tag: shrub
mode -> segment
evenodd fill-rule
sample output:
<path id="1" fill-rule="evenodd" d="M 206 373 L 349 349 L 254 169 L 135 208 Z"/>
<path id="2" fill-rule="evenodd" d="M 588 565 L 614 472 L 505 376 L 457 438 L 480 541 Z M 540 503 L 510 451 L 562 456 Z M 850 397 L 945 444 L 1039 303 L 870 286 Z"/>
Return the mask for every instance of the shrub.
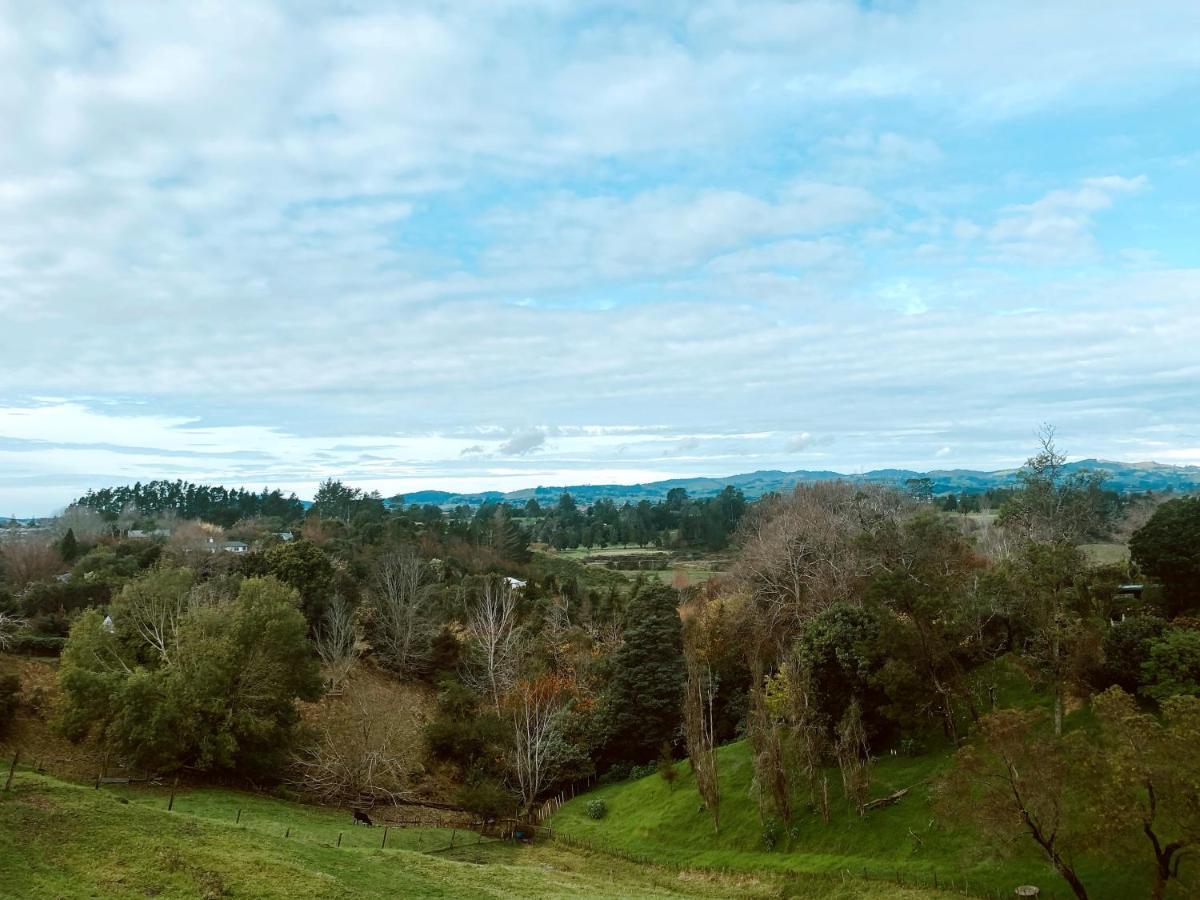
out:
<path id="1" fill-rule="evenodd" d="M 604 818 L 607 812 L 607 806 L 605 800 L 596 798 L 588 801 L 586 805 L 586 813 L 589 818 L 596 820 Z"/>
<path id="2" fill-rule="evenodd" d="M 516 805 L 516 798 L 499 780 L 483 775 L 477 774 L 460 787 L 456 795 L 456 803 L 486 819 L 492 820 L 512 815 Z"/>
<path id="3" fill-rule="evenodd" d="M 1178 695 L 1200 696 L 1200 630 L 1174 627 L 1166 629 L 1160 638 L 1150 643 L 1148 655 L 1142 667 L 1144 686 L 1141 693 L 1159 701 Z"/>
<path id="4" fill-rule="evenodd" d="M 651 762 L 641 765 L 635 765 L 630 767 L 629 774 L 629 780 L 637 780 L 651 776 L 657 771 L 657 763 Z"/>
<path id="5" fill-rule="evenodd" d="M 770 818 L 765 822 L 762 836 L 763 844 L 768 852 L 773 851 L 778 844 L 782 833 L 782 828 L 778 820 L 774 818 Z"/>

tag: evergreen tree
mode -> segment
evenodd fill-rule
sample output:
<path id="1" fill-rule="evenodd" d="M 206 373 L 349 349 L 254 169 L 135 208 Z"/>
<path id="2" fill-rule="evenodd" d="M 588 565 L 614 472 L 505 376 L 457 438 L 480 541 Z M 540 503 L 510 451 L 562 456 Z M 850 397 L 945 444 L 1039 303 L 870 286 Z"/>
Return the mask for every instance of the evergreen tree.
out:
<path id="1" fill-rule="evenodd" d="M 609 694 L 610 712 L 610 755 L 615 759 L 644 763 L 655 758 L 662 743 L 673 743 L 680 728 L 682 696 L 685 675 L 681 623 L 677 609 L 679 597 L 675 589 L 659 584 L 639 591 L 630 601 L 623 644 L 615 655 L 613 678 Z"/>
<path id="2" fill-rule="evenodd" d="M 73 528 L 68 528 L 60 542 L 59 548 L 61 556 L 66 562 L 70 563 L 75 561 L 79 555 L 79 546 Z"/>

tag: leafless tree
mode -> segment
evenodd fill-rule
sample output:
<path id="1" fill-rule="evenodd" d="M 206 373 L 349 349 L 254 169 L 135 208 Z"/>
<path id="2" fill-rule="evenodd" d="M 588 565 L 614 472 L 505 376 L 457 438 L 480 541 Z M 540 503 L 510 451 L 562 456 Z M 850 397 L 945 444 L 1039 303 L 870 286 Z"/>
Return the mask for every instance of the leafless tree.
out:
<path id="1" fill-rule="evenodd" d="M 711 666 L 697 648 L 689 647 L 685 649 L 687 673 L 684 707 L 685 740 L 698 792 L 714 822 L 714 831 L 718 831 L 720 826 L 718 781 L 716 767 L 713 705 L 716 691 L 716 685 Z"/>
<path id="2" fill-rule="evenodd" d="M 373 643 L 376 651 L 387 664 L 402 674 L 411 675 L 421 671 L 427 662 L 432 625 L 429 609 L 432 597 L 432 586 L 429 582 L 426 566 L 414 549 L 405 547 L 388 554 L 379 560 L 372 579 Z"/>
<path id="3" fill-rule="evenodd" d="M 12 645 L 16 633 L 27 626 L 26 620 L 0 611 L 0 651 L 7 651 Z"/>
<path id="4" fill-rule="evenodd" d="M 44 539 L 32 538 L 18 538 L 0 544 L 0 555 L 7 580 L 19 590 L 32 582 L 50 579 L 64 570 L 64 564 L 60 555 L 54 544 Z"/>
<path id="5" fill-rule="evenodd" d="M 786 640 L 794 626 L 832 603 L 852 601 L 860 596 L 866 579 L 873 571 L 873 559 L 863 551 L 863 536 L 871 537 L 909 513 L 913 501 L 898 491 L 878 485 L 856 485 L 845 482 L 821 482 L 797 487 L 792 494 L 762 503 L 747 518 L 739 536 L 743 549 L 734 572 L 745 592 L 755 600 L 759 616 L 767 619 L 767 632 Z"/>
<path id="6" fill-rule="evenodd" d="M 339 691 L 358 661 L 361 651 L 360 633 L 355 611 L 339 592 L 333 598 L 326 610 L 324 620 L 315 635 L 315 646 L 328 674 L 330 691 Z"/>
<path id="7" fill-rule="evenodd" d="M 521 641 L 517 625 L 517 598 L 507 582 L 500 578 L 489 578 L 484 584 L 482 594 L 471 612 L 467 625 L 468 660 L 463 672 L 464 681 L 479 693 L 487 695 L 492 701 L 496 714 L 500 715 L 503 698 L 515 680 L 518 667 Z"/>
<path id="8" fill-rule="evenodd" d="M 55 531 L 61 537 L 69 530 L 73 532 L 77 540 L 90 543 L 110 532 L 110 527 L 97 510 L 87 506 L 71 505 L 64 510 L 57 518 L 55 525 Z"/>
<path id="9" fill-rule="evenodd" d="M 510 763 L 518 790 L 527 809 L 532 807 L 537 798 L 553 780 L 556 774 L 554 763 L 553 744 L 558 737 L 560 716 L 566 695 L 564 680 L 561 676 L 547 676 L 533 681 L 518 682 L 511 699 L 514 744 L 510 756 Z"/>
<path id="10" fill-rule="evenodd" d="M 407 746 L 407 734 L 413 730 L 404 726 L 406 717 L 364 695 L 356 695 L 324 716 L 317 727 L 315 739 L 300 751 L 295 760 L 295 773 L 291 782 L 299 789 L 326 803 L 360 803 L 366 799 L 379 797 L 394 798 L 405 784 L 405 762 L 416 750 Z"/>

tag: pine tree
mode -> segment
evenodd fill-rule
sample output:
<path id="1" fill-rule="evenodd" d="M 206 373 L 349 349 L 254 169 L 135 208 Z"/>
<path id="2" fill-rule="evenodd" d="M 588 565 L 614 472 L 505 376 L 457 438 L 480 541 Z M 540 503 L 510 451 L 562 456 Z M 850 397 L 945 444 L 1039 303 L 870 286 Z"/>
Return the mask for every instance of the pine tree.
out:
<path id="1" fill-rule="evenodd" d="M 631 599 L 623 644 L 615 655 L 613 680 L 610 690 L 610 741 L 614 758 L 643 763 L 655 758 L 662 743 L 676 741 L 680 725 L 685 674 L 677 591 L 664 585 L 654 585 L 639 592 Z"/>
<path id="2" fill-rule="evenodd" d="M 79 549 L 77 540 L 72 528 L 68 528 L 60 543 L 60 553 L 63 559 L 67 562 L 74 562 L 79 554 Z"/>

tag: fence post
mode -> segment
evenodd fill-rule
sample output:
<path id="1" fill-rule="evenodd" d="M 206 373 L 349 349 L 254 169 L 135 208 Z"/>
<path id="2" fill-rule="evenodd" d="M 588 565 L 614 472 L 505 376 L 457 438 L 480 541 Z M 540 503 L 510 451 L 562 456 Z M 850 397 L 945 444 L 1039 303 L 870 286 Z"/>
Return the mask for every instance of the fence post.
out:
<path id="1" fill-rule="evenodd" d="M 343 833 L 339 832 L 337 840 L 336 846 L 340 848 L 342 840 Z"/>
<path id="2" fill-rule="evenodd" d="M 176 796 L 173 790 L 169 799 L 168 807 L 168 811 L 172 811 L 175 797 Z"/>
<path id="3" fill-rule="evenodd" d="M 18 763 L 21 750 L 17 749 L 12 760 L 6 780 L 4 790 L 7 791 L 10 789 L 16 767 Z"/>
<path id="4" fill-rule="evenodd" d="M 385 825 L 383 837 L 381 843 L 381 849 L 384 849 L 386 846 L 386 842 L 388 835 L 389 826 Z"/>
<path id="5" fill-rule="evenodd" d="M 243 811 L 239 808 L 237 811 L 235 820 L 235 824 L 239 824 L 240 823 L 240 819 L 242 812 Z"/>

